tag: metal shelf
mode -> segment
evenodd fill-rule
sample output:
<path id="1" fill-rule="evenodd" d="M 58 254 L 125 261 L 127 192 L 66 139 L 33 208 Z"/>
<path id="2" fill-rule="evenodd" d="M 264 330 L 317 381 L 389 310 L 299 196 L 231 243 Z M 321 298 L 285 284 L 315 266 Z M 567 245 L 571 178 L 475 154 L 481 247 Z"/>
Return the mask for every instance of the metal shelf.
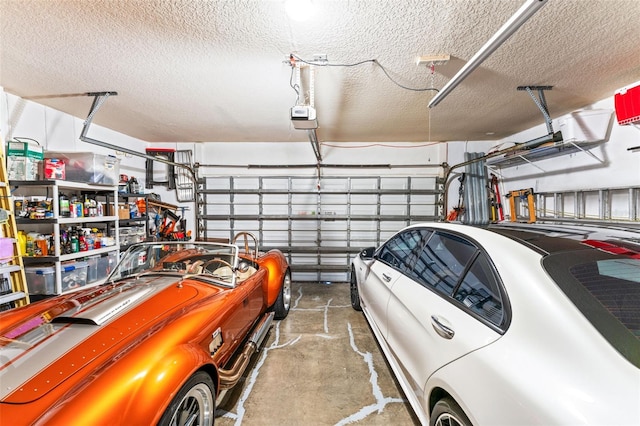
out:
<path id="1" fill-rule="evenodd" d="M 39 232 L 44 228 L 53 235 L 53 254 L 48 256 L 22 256 L 23 264 L 28 265 L 43 264 L 48 263 L 53 265 L 55 272 L 55 279 L 53 294 L 63 294 L 62 279 L 62 262 L 77 260 L 89 256 L 119 251 L 118 237 L 115 245 L 102 247 L 97 249 L 76 252 L 64 255 L 61 245 L 61 229 L 62 225 L 102 224 L 108 233 L 112 229 L 117 237 L 119 226 L 118 216 L 64 217 L 60 216 L 59 198 L 62 191 L 66 192 L 70 191 L 79 195 L 94 194 L 102 198 L 105 208 L 117 200 L 117 186 L 113 185 L 92 184 L 58 180 L 43 180 L 39 181 L 10 181 L 9 185 L 14 188 L 14 195 L 19 194 L 24 196 L 43 195 L 51 199 L 53 218 L 41 219 L 16 218 L 16 222 L 23 230 L 27 231 L 35 229 Z"/>
<path id="2" fill-rule="evenodd" d="M 511 167 L 524 164 L 532 164 L 537 161 L 578 152 L 583 152 L 601 162 L 603 161 L 589 151 L 589 149 L 603 142 L 587 142 L 565 141 L 557 143 L 551 143 L 535 148 L 529 150 L 515 151 L 503 157 L 495 157 L 487 160 L 487 166 Z"/>

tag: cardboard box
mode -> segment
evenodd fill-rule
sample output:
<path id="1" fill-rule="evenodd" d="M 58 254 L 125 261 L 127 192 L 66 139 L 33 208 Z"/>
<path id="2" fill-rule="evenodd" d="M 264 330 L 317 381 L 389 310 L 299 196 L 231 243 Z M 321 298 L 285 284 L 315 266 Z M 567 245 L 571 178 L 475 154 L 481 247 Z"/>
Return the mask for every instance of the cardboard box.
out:
<path id="1" fill-rule="evenodd" d="M 118 218 L 121 219 L 130 219 L 130 210 L 128 205 L 126 204 L 119 204 L 118 209 Z"/>
<path id="2" fill-rule="evenodd" d="M 7 157 L 11 156 L 20 157 L 25 157 L 32 158 L 36 160 L 43 160 L 44 156 L 43 148 L 39 145 L 34 144 L 26 142 L 14 141 L 9 141 L 7 144 Z"/>
<path id="3" fill-rule="evenodd" d="M 43 159 L 43 150 L 41 146 L 26 142 L 10 141 L 7 144 L 7 175 L 9 180 L 38 180 L 40 163 Z"/>
<path id="4" fill-rule="evenodd" d="M 65 180 L 65 165 L 64 161 L 56 158 L 45 158 L 43 164 L 43 171 L 42 175 L 44 179 L 52 179 Z"/>

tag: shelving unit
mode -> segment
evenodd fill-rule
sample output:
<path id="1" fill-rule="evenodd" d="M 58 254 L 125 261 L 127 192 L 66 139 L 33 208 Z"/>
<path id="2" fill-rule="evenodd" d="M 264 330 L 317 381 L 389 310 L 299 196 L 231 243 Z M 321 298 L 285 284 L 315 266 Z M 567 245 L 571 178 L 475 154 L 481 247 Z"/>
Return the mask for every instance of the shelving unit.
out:
<path id="1" fill-rule="evenodd" d="M 36 265 L 49 268 L 53 267 L 54 283 L 52 294 L 59 294 L 63 293 L 62 275 L 65 270 L 65 262 L 81 260 L 86 257 L 113 253 L 117 256 L 119 250 L 118 235 L 119 224 L 117 215 L 108 215 L 89 217 L 61 217 L 60 212 L 60 193 L 79 195 L 81 199 L 85 195 L 94 197 L 103 203 L 105 214 L 111 211 L 110 206 L 114 206 L 117 199 L 117 186 L 89 184 L 66 181 L 52 180 L 50 181 L 13 181 L 9 183 L 13 190 L 14 199 L 18 197 L 38 197 L 51 200 L 52 217 L 43 219 L 21 218 L 15 218 L 18 228 L 26 232 L 36 232 L 52 235 L 52 252 L 45 256 L 23 256 L 24 265 L 32 268 Z M 112 234 L 114 244 L 90 250 L 65 253 L 61 244 L 62 231 L 66 225 L 86 226 L 95 227 L 104 231 L 105 235 Z M 104 280 L 98 280 L 86 285 L 97 285 Z"/>
<path id="2" fill-rule="evenodd" d="M 145 214 L 138 217 L 125 219 L 119 218 L 119 227 L 122 231 L 128 227 L 140 226 L 144 227 L 144 241 L 154 241 L 159 239 L 159 237 L 149 222 L 154 221 L 156 215 L 161 216 L 166 209 L 175 213 L 179 208 L 175 205 L 150 198 L 150 194 L 134 193 L 128 193 L 118 192 L 118 201 L 129 203 L 129 200 L 133 198 L 137 199 L 144 198 Z M 120 249 L 125 250 L 132 244 L 136 242 L 136 238 L 129 238 L 124 235 L 119 235 Z"/>
<path id="3" fill-rule="evenodd" d="M 574 153 L 584 153 L 602 163 L 602 160 L 589 151 L 589 150 L 603 142 L 581 142 L 568 140 L 558 143 L 550 143 L 530 150 L 516 151 L 507 156 L 499 157 L 495 157 L 487 160 L 487 166 L 492 167 L 511 167 L 523 164 L 530 164 L 539 169 L 542 170 L 539 166 L 535 165 L 534 162 L 541 160 L 563 155 L 568 155 Z"/>
<path id="4" fill-rule="evenodd" d="M 149 217 L 148 194 L 134 193 L 127 193 L 119 192 L 118 195 L 118 205 L 123 201 L 128 204 L 132 198 L 137 200 L 140 199 L 144 199 L 144 214 L 142 214 L 138 217 L 130 218 L 125 218 L 119 217 L 119 236 L 120 250 L 124 251 L 132 244 L 139 241 L 146 241 L 150 239 L 149 224 Z M 143 227 L 143 233 L 130 234 L 124 235 L 124 229 L 138 228 L 136 227 Z M 143 235 L 143 238 L 137 238 L 138 235 Z M 134 239 L 132 235 L 136 235 Z"/>

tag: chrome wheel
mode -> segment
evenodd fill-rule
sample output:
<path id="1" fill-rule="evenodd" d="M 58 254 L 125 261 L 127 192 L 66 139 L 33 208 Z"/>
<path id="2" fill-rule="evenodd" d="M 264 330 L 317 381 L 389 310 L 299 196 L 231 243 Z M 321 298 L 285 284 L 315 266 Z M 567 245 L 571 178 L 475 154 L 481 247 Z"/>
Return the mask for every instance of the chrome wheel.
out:
<path id="1" fill-rule="evenodd" d="M 441 415 L 437 418 L 435 422 L 435 426 L 463 426 L 464 424 L 458 419 L 454 416 L 448 413 L 446 413 Z"/>
<path id="2" fill-rule="evenodd" d="M 291 300 L 291 277 L 289 272 L 287 272 L 283 281 L 283 285 L 282 292 L 284 309 L 288 312 L 290 308 Z"/>
<path id="3" fill-rule="evenodd" d="M 274 319 L 279 320 L 286 318 L 290 309 L 291 301 L 291 277 L 290 272 L 291 271 L 287 270 L 283 278 L 282 282 L 282 286 L 277 298 L 271 309 L 275 312 Z"/>
<path id="4" fill-rule="evenodd" d="M 212 426 L 214 422 L 215 407 L 214 386 L 213 382 L 209 375 L 203 372 L 198 372 L 192 376 L 180 390 L 165 412 L 159 423 L 160 425 L 177 426 Z"/>
<path id="5" fill-rule="evenodd" d="M 471 426 L 471 423 L 462 409 L 455 400 L 449 397 L 445 397 L 438 401 L 433 408 L 430 421 L 430 426 Z"/>

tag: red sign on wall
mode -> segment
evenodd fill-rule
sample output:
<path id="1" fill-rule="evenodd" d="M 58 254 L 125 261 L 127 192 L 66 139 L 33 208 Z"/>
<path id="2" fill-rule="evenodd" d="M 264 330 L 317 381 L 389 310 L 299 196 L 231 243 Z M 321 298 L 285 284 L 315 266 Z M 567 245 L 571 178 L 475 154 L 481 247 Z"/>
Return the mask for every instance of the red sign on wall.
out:
<path id="1" fill-rule="evenodd" d="M 615 108 L 617 120 L 620 125 L 632 124 L 633 123 L 640 122 L 640 81 L 634 84 L 620 89 L 615 92 L 614 99 Z"/>

